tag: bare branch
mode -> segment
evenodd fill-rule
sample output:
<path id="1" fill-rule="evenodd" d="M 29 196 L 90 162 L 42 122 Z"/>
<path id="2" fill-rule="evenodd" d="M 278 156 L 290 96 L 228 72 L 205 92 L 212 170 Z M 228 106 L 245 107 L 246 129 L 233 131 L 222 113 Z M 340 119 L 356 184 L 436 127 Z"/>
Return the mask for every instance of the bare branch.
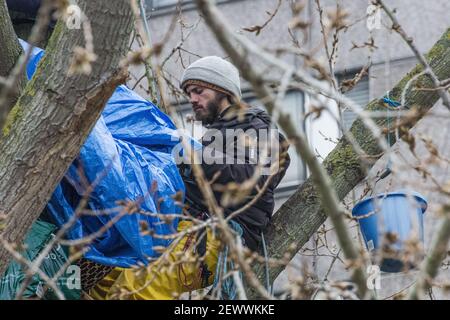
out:
<path id="1" fill-rule="evenodd" d="M 435 237 L 433 240 L 428 256 L 422 264 L 418 278 L 415 285 L 414 285 L 409 294 L 409 299 L 422 299 L 425 292 L 431 288 L 432 281 L 437 275 L 442 262 L 447 255 L 447 249 L 450 238 L 450 205 L 444 205 L 441 211 L 443 217 Z"/>

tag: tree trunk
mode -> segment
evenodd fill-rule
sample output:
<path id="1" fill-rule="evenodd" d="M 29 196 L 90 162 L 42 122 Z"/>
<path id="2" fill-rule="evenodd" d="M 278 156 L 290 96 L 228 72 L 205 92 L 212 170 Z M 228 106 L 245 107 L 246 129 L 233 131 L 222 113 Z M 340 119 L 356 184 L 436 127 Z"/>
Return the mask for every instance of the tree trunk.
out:
<path id="1" fill-rule="evenodd" d="M 1 0 L 0 3 L 0 37 L 2 45 L 0 47 L 0 76 L 4 77 L 8 76 L 10 71 L 14 66 L 19 56 L 23 52 L 13 28 L 13 27 L 7 8 L 5 1 Z"/>
<path id="2" fill-rule="evenodd" d="M 76 156 L 117 85 L 125 81 L 127 75 L 119 66 L 120 62 L 127 50 L 133 25 L 133 15 L 129 2 L 121 0 L 84 0 L 77 3 L 89 20 L 92 28 L 94 48 L 97 59 L 92 65 L 92 71 L 89 75 L 77 74 L 69 76 L 68 72 L 73 56 L 73 49 L 77 46 L 83 47 L 85 42 L 82 30 L 69 30 L 62 21 L 58 22 L 48 45 L 46 53 L 37 70 L 35 76 L 29 83 L 9 115 L 0 144 L 0 214 L 6 214 L 1 235 L 5 240 L 20 244 L 25 234 L 44 208 L 58 183 Z M 6 269 L 10 256 L 4 248 L 0 247 L 0 275 Z"/>
<path id="3" fill-rule="evenodd" d="M 15 65 L 23 51 L 21 47 L 13 27 L 8 11 L 5 0 L 0 0 L 0 76 L 5 78 L 9 76 L 11 71 Z M 20 77 L 15 88 L 8 97 L 5 104 L 0 106 L 0 124 L 4 122 L 5 117 L 14 105 L 20 95 L 21 89 L 25 86 L 26 80 L 25 71 Z M 2 87 L 0 84 L 0 92 L 2 91 Z"/>
<path id="4" fill-rule="evenodd" d="M 310 238 L 326 220 L 326 215 L 321 206 L 320 197 L 316 192 L 311 176 L 299 188 L 280 208 L 275 214 L 267 232 L 269 257 L 280 259 L 288 252 L 297 253 Z M 333 181 L 333 185 L 338 195 L 341 200 L 366 177 L 366 173 L 383 154 L 371 134 L 358 118 L 352 125 L 351 132 L 359 144 L 366 153 L 373 156 L 373 163 L 363 166 L 358 155 L 346 140 L 342 139 L 322 163 Z M 448 29 L 441 38 L 427 54 L 427 58 L 437 76 L 442 80 L 450 77 L 450 29 Z M 408 106 L 418 108 L 420 115 L 409 123 L 410 128 L 437 102 L 439 95 L 434 91 L 426 91 L 410 90 L 406 102 Z M 419 65 L 412 70 L 390 91 L 389 96 L 395 100 L 400 100 L 401 93 L 407 82 L 415 75 L 424 69 Z M 386 110 L 381 99 L 375 99 L 366 106 L 365 110 Z M 421 76 L 415 84 L 421 86 L 432 87 L 432 83 L 428 76 Z M 275 279 L 284 268 L 280 266 L 270 268 L 270 279 Z M 260 279 L 265 279 L 264 266 L 259 265 L 255 269 Z M 387 119 L 377 119 L 377 124 L 381 127 L 386 127 Z M 395 137 L 392 133 L 390 138 L 391 144 L 395 143 Z M 249 297 L 256 296 L 254 291 L 250 290 Z M 390 119 L 392 124 L 394 119 Z"/>

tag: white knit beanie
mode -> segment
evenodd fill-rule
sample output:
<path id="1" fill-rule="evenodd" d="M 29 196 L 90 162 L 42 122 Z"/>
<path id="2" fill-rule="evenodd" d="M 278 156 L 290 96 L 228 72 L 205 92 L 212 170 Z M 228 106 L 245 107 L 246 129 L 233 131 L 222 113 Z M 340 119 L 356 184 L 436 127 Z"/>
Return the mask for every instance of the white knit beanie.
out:
<path id="1" fill-rule="evenodd" d="M 181 83 L 181 87 L 184 91 L 188 84 L 197 84 L 201 85 L 203 83 L 211 84 L 210 88 L 218 89 L 234 96 L 239 99 L 241 98 L 242 94 L 241 95 L 239 72 L 235 66 L 229 62 L 217 56 L 208 56 L 197 60 L 189 66 L 184 72 Z"/>

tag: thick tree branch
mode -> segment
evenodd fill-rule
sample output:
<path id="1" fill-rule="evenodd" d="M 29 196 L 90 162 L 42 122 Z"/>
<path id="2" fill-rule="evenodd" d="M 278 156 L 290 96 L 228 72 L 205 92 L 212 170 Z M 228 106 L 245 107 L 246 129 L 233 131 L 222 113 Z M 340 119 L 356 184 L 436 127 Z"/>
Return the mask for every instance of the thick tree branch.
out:
<path id="1" fill-rule="evenodd" d="M 0 92 L 7 90 L 8 94 L 4 99 L 0 99 L 0 129 L 2 128 L 7 115 L 17 100 L 20 95 L 21 89 L 26 85 L 26 75 L 24 70 L 19 74 L 17 79 L 11 89 L 9 88 L 10 84 L 8 78 L 15 65 L 23 51 L 15 32 L 9 15 L 5 0 L 0 0 L 0 43 L 1 41 L 0 50 L 0 77 L 5 79 L 4 83 L 0 83 Z"/>
<path id="2" fill-rule="evenodd" d="M 37 20 L 31 29 L 30 37 L 27 39 L 30 46 L 26 52 L 22 53 L 18 58 L 7 79 L 5 86 L 0 91 L 0 128 L 3 128 L 7 115 L 21 94 L 26 84 L 26 67 L 32 52 L 34 46 L 35 46 L 41 41 L 47 30 L 49 25 L 54 4 L 52 0 L 43 0 L 42 4 L 39 9 L 37 15 Z"/>
<path id="3" fill-rule="evenodd" d="M 68 72 L 74 61 L 73 57 L 74 49 L 85 44 L 85 36 L 81 30 L 69 30 L 62 21 L 58 23 L 48 45 L 46 53 L 34 77 L 29 83 L 8 117 L 0 147 L 0 212 L 7 217 L 1 235 L 5 241 L 17 243 L 21 242 L 26 232 L 45 206 L 56 186 L 78 153 L 80 148 L 99 117 L 106 102 L 114 91 L 117 85 L 124 82 L 127 74 L 119 67 L 128 47 L 133 23 L 133 16 L 130 5 L 127 1 L 118 0 L 78 1 L 79 6 L 90 21 L 95 42 L 94 50 L 97 57 L 90 74 L 74 74 L 69 77 Z M 0 274 L 4 271 L 11 255 L 1 246 L 0 251 Z M 79 58 L 76 63 L 88 63 Z"/>
<path id="4" fill-rule="evenodd" d="M 7 77 L 14 66 L 18 58 L 22 52 L 22 49 L 20 45 L 17 37 L 14 31 L 13 27 L 8 11 L 5 0 L 1 0 L 0 3 L 0 37 L 2 45 L 0 47 L 0 76 Z"/>

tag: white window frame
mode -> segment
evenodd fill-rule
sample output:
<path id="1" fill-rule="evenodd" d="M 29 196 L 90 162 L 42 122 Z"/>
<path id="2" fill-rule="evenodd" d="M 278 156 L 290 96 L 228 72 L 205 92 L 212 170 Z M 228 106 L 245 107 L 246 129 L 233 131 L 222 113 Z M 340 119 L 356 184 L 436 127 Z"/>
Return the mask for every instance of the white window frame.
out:
<path id="1" fill-rule="evenodd" d="M 295 190 L 306 180 L 307 176 L 307 170 L 305 164 L 298 156 L 296 152 L 295 147 L 291 145 L 289 149 L 289 154 L 291 158 L 291 167 L 294 161 L 298 161 L 297 168 L 297 178 L 293 179 L 285 180 L 289 177 L 288 175 L 292 169 L 288 171 L 276 190 L 276 197 L 280 197 L 285 194 L 291 194 L 293 190 Z M 305 102 L 305 95 L 302 91 L 298 90 L 290 90 L 286 92 L 286 96 L 297 93 L 301 99 L 302 106 L 302 111 L 294 113 L 294 118 L 292 119 L 294 122 L 302 125 L 304 130 L 305 126 L 305 122 L 302 118 L 304 112 Z M 255 96 L 252 92 L 248 91 L 243 93 L 243 97 L 244 101 L 249 102 L 253 100 L 257 100 Z M 252 106 L 259 107 L 263 107 L 262 103 L 257 103 Z"/>

